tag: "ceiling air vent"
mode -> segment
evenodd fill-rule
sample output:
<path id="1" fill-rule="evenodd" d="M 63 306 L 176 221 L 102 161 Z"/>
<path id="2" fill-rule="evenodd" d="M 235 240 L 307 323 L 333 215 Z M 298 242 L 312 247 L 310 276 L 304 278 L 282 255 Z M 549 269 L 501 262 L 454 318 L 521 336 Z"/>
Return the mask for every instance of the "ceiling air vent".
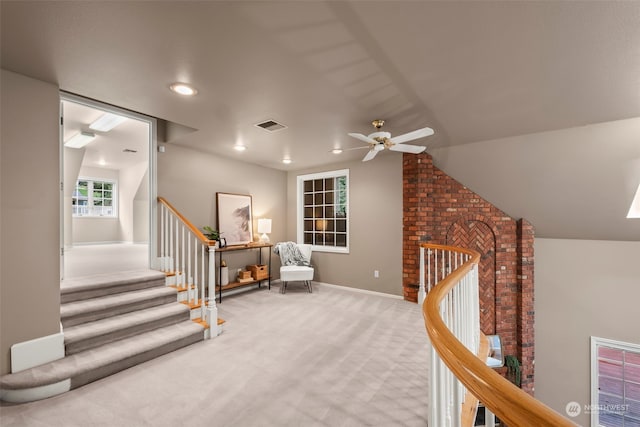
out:
<path id="1" fill-rule="evenodd" d="M 126 148 L 122 150 L 122 152 L 127 153 L 137 153 L 137 150 Z"/>
<path id="2" fill-rule="evenodd" d="M 256 127 L 257 126 L 271 132 L 277 131 L 286 128 L 286 126 L 276 122 L 276 121 L 271 120 L 267 120 L 267 121 L 260 123 L 256 124 Z"/>

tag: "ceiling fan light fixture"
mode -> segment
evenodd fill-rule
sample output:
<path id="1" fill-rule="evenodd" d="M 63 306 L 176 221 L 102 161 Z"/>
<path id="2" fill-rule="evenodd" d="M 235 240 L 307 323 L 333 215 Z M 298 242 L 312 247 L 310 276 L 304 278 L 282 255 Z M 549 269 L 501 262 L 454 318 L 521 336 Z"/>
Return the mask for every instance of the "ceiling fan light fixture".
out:
<path id="1" fill-rule="evenodd" d="M 282 161 L 283 164 L 291 164 L 292 162 L 293 161 L 289 158 L 283 158 Z"/>
<path id="2" fill-rule="evenodd" d="M 339 148 L 334 148 L 331 152 L 334 154 L 341 154 L 343 151 L 343 149 Z"/>
<path id="3" fill-rule="evenodd" d="M 171 90 L 176 93 L 185 96 L 192 96 L 197 94 L 198 92 L 194 87 L 186 83 L 179 82 L 175 82 L 169 86 L 170 90 Z"/>
<path id="4" fill-rule="evenodd" d="M 236 144 L 235 146 L 234 144 L 234 149 L 237 151 L 241 152 L 246 150 L 248 148 L 244 145 L 240 144 Z"/>

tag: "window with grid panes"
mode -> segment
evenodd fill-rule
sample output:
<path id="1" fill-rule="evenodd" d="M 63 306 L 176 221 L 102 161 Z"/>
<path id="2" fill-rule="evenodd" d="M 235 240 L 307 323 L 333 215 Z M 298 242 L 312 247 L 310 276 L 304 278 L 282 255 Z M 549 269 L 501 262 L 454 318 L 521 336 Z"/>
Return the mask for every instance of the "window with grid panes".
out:
<path id="1" fill-rule="evenodd" d="M 345 253 L 349 251 L 348 216 L 349 182 L 349 170 L 340 170 L 321 173 L 298 176 L 298 242 L 313 245 L 315 251 L 338 252 Z"/>
<path id="2" fill-rule="evenodd" d="M 115 203 L 116 197 L 116 185 L 114 181 L 83 178 L 79 178 L 76 183 L 76 186 L 72 195 L 72 214 L 77 217 L 81 216 L 116 217 L 117 215 Z"/>
<path id="3" fill-rule="evenodd" d="M 615 427 L 640 427 L 640 345 L 605 339 L 596 337 L 591 337 L 592 367 L 592 401 L 590 406 L 586 408 L 591 415 L 592 426 Z"/>

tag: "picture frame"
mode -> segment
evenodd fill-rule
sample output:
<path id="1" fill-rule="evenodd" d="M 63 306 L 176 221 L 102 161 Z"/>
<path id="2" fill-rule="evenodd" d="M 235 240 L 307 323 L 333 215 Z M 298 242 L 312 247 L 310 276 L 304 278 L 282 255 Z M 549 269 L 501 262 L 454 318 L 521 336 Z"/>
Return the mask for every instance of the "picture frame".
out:
<path id="1" fill-rule="evenodd" d="M 253 242 L 253 227 L 252 204 L 252 199 L 251 195 L 216 192 L 217 228 L 226 241 L 227 246 L 247 244 Z"/>

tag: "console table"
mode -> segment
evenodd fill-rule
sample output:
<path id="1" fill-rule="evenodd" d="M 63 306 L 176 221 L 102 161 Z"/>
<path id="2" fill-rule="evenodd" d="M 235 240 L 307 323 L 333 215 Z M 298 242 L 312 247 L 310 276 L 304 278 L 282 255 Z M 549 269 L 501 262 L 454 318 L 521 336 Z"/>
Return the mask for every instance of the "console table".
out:
<path id="1" fill-rule="evenodd" d="M 262 265 L 262 250 L 266 247 L 268 251 L 267 278 L 258 280 L 252 280 L 245 282 L 231 282 L 226 285 L 222 286 L 219 284 L 215 285 L 218 292 L 218 302 L 222 302 L 222 291 L 258 283 L 259 288 L 264 280 L 268 281 L 268 287 L 270 290 L 271 284 L 271 249 L 274 245 L 270 243 L 250 243 L 252 244 L 228 246 L 220 249 L 216 249 L 215 252 L 218 256 L 218 276 L 220 279 L 222 268 L 221 264 L 222 258 L 222 254 L 235 251 L 241 251 L 258 250 L 258 263 Z"/>

